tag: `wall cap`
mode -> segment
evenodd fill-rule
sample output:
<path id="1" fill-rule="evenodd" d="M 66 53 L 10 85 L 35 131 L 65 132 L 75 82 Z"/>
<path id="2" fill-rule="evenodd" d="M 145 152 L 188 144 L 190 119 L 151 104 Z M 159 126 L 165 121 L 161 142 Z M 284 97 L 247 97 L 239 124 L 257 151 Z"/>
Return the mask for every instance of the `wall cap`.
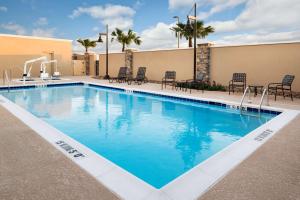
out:
<path id="1" fill-rule="evenodd" d="M 156 49 L 142 50 L 138 50 L 133 52 L 136 53 L 145 52 L 149 52 L 164 51 L 169 51 L 184 50 L 190 50 L 194 48 L 168 48 L 162 49 L 164 48 L 160 49 Z"/>
<path id="2" fill-rule="evenodd" d="M 31 39 L 46 40 L 60 41 L 63 42 L 72 42 L 73 40 L 64 39 L 54 38 L 43 37 L 29 36 L 21 35 L 5 34 L 0 34 L 0 37 L 11 37 L 20 38 Z"/>

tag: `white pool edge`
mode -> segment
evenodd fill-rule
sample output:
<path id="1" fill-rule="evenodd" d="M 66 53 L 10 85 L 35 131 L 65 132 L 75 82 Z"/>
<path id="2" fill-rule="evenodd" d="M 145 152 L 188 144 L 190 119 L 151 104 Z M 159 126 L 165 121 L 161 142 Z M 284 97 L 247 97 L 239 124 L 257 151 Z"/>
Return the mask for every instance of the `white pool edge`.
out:
<path id="1" fill-rule="evenodd" d="M 56 148 L 104 185 L 110 190 L 122 199 L 156 199 L 185 200 L 198 198 L 208 190 L 254 152 L 281 129 L 296 117 L 300 112 L 295 110 L 284 109 L 271 107 L 264 107 L 264 109 L 283 112 L 281 114 L 254 130 L 239 140 L 233 143 L 219 152 L 172 181 L 160 189 L 157 189 L 148 184 L 106 159 L 50 125 L 42 120 L 36 117 L 26 110 L 15 104 L 0 94 L 1 105 L 26 124 Z M 145 92 L 192 99 L 219 102 L 231 105 L 235 105 L 238 103 L 227 101 L 222 101 L 214 99 L 201 98 L 178 94 L 174 94 L 147 90 L 133 89 L 135 91 Z M 86 156 L 83 158 L 75 158 L 73 154 L 69 154 L 56 143 L 58 141 L 63 141 Z M 84 81 L 73 81 L 69 83 L 76 83 L 80 82 L 86 84 L 91 84 L 106 87 L 111 87 L 123 89 L 129 89 L 124 87 L 119 87 Z M 259 135 L 267 129 L 274 131 L 266 136 L 261 142 L 254 139 Z M 255 107 L 253 105 L 248 106 Z"/>

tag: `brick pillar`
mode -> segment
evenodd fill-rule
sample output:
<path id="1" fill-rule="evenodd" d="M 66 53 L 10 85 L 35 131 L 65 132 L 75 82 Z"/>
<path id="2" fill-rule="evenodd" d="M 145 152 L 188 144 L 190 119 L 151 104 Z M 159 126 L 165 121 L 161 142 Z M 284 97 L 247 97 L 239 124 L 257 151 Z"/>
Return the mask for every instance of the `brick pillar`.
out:
<path id="1" fill-rule="evenodd" d="M 210 43 L 204 43 L 202 44 L 198 44 L 197 47 L 197 73 L 201 72 L 201 73 L 205 74 L 205 79 L 208 81 L 210 81 L 210 47 L 213 45 Z"/>
<path id="2" fill-rule="evenodd" d="M 84 56 L 85 62 L 85 66 L 86 70 L 85 68 L 86 74 L 88 77 L 90 74 L 90 60 L 89 53 L 85 53 Z"/>
<path id="3" fill-rule="evenodd" d="M 125 52 L 125 67 L 128 67 L 130 70 L 130 74 L 132 77 L 133 73 L 133 50 L 129 49 L 126 49 Z"/>

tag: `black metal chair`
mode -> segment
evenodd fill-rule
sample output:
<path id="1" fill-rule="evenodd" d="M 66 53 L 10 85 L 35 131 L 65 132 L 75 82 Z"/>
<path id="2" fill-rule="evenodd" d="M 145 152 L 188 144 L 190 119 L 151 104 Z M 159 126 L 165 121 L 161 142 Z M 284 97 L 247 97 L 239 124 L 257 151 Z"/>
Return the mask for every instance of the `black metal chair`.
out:
<path id="1" fill-rule="evenodd" d="M 233 73 L 232 81 L 231 79 L 229 82 L 229 88 L 228 86 L 229 92 L 229 96 L 231 91 L 234 93 L 235 92 L 235 88 L 242 88 L 243 90 L 243 92 L 246 88 L 246 73 Z"/>
<path id="2" fill-rule="evenodd" d="M 129 71 L 128 67 L 120 67 L 118 74 L 118 76 L 116 77 L 111 77 L 109 78 L 109 82 L 112 83 L 114 81 L 121 83 L 121 82 L 125 82 L 127 79 L 128 75 L 128 71 Z"/>
<path id="3" fill-rule="evenodd" d="M 292 84 L 295 77 L 294 75 L 285 75 L 281 83 L 272 83 L 268 84 L 268 93 L 270 94 L 274 93 L 275 97 L 275 102 L 277 97 L 279 91 L 281 91 L 283 97 L 290 96 L 292 101 L 293 101 L 292 88 Z M 290 94 L 286 94 L 287 91 Z"/>
<path id="4" fill-rule="evenodd" d="M 164 84 L 166 89 L 166 86 L 168 83 L 172 85 L 172 89 L 174 88 L 176 81 L 176 72 L 174 71 L 167 71 L 166 70 L 165 75 L 162 79 L 162 88 L 163 90 L 163 86 Z"/>
<path id="5" fill-rule="evenodd" d="M 139 67 L 138 70 L 136 77 L 137 78 L 129 78 L 128 81 L 129 86 L 132 82 L 133 81 L 139 85 L 143 83 L 146 83 L 148 80 L 146 76 L 146 67 Z"/>

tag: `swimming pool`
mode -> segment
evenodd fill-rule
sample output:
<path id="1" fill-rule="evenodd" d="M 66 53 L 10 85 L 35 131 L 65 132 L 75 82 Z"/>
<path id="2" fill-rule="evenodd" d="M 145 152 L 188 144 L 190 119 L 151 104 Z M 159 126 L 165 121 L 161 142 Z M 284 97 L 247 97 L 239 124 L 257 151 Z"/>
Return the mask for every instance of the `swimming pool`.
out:
<path id="1" fill-rule="evenodd" d="M 175 179 L 243 137 L 258 127 L 275 117 L 279 113 L 263 113 L 247 112 L 242 114 L 237 110 L 227 108 L 225 104 L 218 104 L 212 105 L 208 103 L 148 94 L 141 92 L 128 93 L 125 91 L 89 85 L 78 84 L 69 86 L 21 89 L 0 92 L 2 95 L 77 141 L 149 184 L 156 188 L 161 188 Z"/>

